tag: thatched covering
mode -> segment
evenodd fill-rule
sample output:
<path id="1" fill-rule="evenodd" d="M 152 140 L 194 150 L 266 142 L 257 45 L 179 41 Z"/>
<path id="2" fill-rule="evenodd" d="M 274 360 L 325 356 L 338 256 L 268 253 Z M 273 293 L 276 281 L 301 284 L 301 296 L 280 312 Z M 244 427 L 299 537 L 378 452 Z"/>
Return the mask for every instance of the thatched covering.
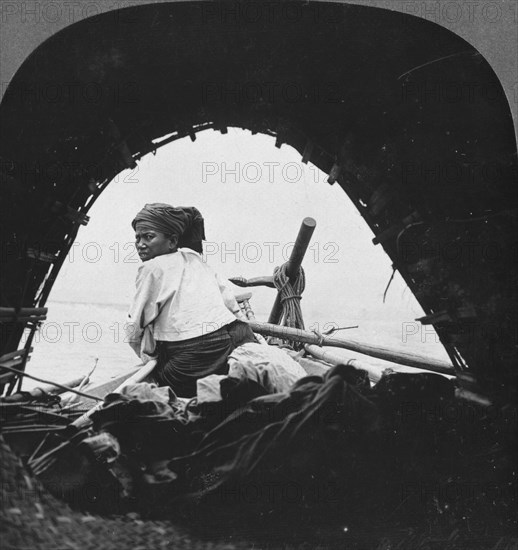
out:
<path id="1" fill-rule="evenodd" d="M 353 201 L 427 313 L 457 368 L 476 375 L 479 390 L 500 402 L 510 400 L 515 386 L 516 344 L 516 145 L 509 108 L 496 76 L 486 61 L 465 41 L 431 22 L 378 9 L 325 3 L 255 4 L 256 12 L 242 4 L 206 4 L 193 2 L 142 6 L 90 18 L 69 27 L 50 38 L 29 57 L 11 82 L 0 108 L 1 205 L 2 248 L 4 256 L 0 301 L 5 307 L 43 306 L 78 227 L 93 201 L 116 174 L 156 147 L 150 141 L 171 132 L 174 140 L 211 126 L 224 132 L 228 125 L 271 134 L 296 148 L 303 157 L 331 175 Z M 2 333 L 2 354 L 15 350 L 24 325 L 10 323 Z"/>

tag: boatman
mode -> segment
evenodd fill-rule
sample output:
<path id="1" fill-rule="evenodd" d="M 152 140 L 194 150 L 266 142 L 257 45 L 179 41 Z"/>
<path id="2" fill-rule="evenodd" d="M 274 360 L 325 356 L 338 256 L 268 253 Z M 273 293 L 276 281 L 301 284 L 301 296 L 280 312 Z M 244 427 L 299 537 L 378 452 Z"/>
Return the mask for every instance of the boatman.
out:
<path id="1" fill-rule="evenodd" d="M 202 258 L 202 242 L 205 238 L 203 217 L 195 207 L 175 207 L 160 202 L 145 205 L 132 222 L 135 235 L 137 252 L 143 263 L 139 268 L 136 280 L 136 293 L 128 314 L 126 332 L 129 343 L 144 363 L 154 356 L 158 363 L 152 375 L 160 386 L 170 386 L 179 397 L 191 397 L 196 395 L 196 380 L 211 374 L 224 374 L 228 373 L 227 356 L 239 345 L 256 340 L 227 282 L 220 279 Z"/>

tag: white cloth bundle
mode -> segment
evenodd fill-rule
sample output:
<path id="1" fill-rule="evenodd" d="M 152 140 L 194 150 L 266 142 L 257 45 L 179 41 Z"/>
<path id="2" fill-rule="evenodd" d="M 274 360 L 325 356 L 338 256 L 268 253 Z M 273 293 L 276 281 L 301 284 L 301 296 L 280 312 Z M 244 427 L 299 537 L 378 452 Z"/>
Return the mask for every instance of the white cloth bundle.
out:
<path id="1" fill-rule="evenodd" d="M 247 343 L 236 348 L 228 357 L 229 370 L 228 377 L 253 380 L 265 388 L 268 393 L 278 393 L 287 392 L 296 381 L 308 375 L 306 371 L 282 349 L 274 346 L 267 346 L 255 343 Z M 197 381 L 197 397 L 199 403 L 216 402 L 221 400 L 220 383 L 225 376 L 219 375 L 211 375 Z"/>

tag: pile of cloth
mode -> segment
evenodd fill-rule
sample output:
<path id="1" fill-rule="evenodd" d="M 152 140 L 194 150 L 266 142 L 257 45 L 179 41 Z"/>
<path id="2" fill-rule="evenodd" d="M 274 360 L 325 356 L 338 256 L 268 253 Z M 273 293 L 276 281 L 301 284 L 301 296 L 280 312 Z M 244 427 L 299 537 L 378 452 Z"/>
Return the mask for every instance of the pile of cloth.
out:
<path id="1" fill-rule="evenodd" d="M 448 437 L 449 426 L 441 413 L 454 398 L 454 387 L 450 380 L 435 374 L 388 373 L 372 388 L 366 372 L 344 365 L 331 368 L 322 376 L 310 376 L 283 350 L 252 343 L 235 350 L 229 361 L 229 376 L 211 376 L 198 382 L 198 397 L 190 400 L 178 399 L 171 390 L 144 383 L 126 387 L 122 393 L 108 395 L 103 407 L 92 416 L 93 425 L 81 434 L 72 434 L 74 454 L 82 456 L 83 477 L 76 485 L 75 503 L 84 508 L 118 513 L 134 509 L 144 514 L 162 516 L 186 504 L 215 508 L 223 506 L 267 510 L 289 506 L 333 508 L 338 503 L 359 501 L 367 494 L 395 493 L 402 481 L 421 476 L 423 471 L 436 471 L 438 457 L 454 436 Z M 112 499 L 103 498 L 102 491 L 93 498 L 84 498 L 84 487 L 93 483 L 112 490 Z M 53 469 L 55 478 L 59 474 L 62 460 L 58 459 Z M 434 411 L 433 418 L 422 417 L 421 410 Z M 384 500 L 376 497 L 379 506 Z"/>
<path id="2" fill-rule="evenodd" d="M 236 348 L 228 357 L 229 370 L 227 375 L 210 375 L 197 381 L 197 404 L 204 409 L 210 409 L 210 405 L 226 402 L 233 402 L 235 408 L 240 404 L 244 404 L 254 397 L 263 395 L 287 392 L 300 379 L 306 376 L 306 371 L 284 349 L 256 343 L 247 343 Z"/>

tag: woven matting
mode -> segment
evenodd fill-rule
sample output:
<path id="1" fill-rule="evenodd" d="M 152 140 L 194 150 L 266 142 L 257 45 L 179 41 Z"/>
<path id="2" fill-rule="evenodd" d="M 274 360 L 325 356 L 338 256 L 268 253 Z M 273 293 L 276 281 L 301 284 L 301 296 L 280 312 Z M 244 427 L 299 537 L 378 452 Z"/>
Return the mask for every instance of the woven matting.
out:
<path id="1" fill-rule="evenodd" d="M 223 541 L 217 542 L 197 539 L 187 529 L 165 522 L 123 518 L 110 519 L 81 513 L 73 510 L 66 504 L 53 497 L 27 471 L 2 438 L 0 442 L 1 462 L 2 507 L 0 515 L 0 545 L 2 550 L 15 549 L 34 549 L 63 550 L 67 549 L 88 550 L 106 550 L 115 549 L 148 550 L 154 548 L 229 550 L 252 547 L 249 542 L 233 542 L 229 544 Z"/>
<path id="2" fill-rule="evenodd" d="M 456 526 L 427 521 L 416 527 L 405 526 L 389 517 L 376 520 L 365 516 L 363 525 L 358 525 L 349 532 L 344 522 L 339 525 L 332 522 L 309 522 L 298 513 L 290 517 L 290 510 L 281 511 L 281 521 L 274 524 L 271 517 L 257 517 L 257 526 L 253 530 L 241 524 L 241 530 L 236 530 L 234 523 L 241 523 L 236 509 L 227 520 L 216 520 L 216 525 L 206 529 L 199 523 L 190 530 L 185 521 L 181 526 L 171 521 L 142 520 L 137 515 L 111 518 L 79 512 L 52 496 L 26 469 L 0 436 L 2 505 L 0 513 L 0 549 L 5 550 L 39 549 L 50 550 L 104 550 L 119 549 L 146 550 L 166 548 L 176 549 L 231 550 L 237 549 L 272 550 L 278 548 L 284 550 L 327 550 L 338 548 L 342 550 L 389 549 L 412 550 L 416 548 L 473 550 L 495 548 L 514 548 L 517 541 L 514 531 L 500 527 L 490 530 L 476 528 L 477 522 L 460 529 Z"/>

